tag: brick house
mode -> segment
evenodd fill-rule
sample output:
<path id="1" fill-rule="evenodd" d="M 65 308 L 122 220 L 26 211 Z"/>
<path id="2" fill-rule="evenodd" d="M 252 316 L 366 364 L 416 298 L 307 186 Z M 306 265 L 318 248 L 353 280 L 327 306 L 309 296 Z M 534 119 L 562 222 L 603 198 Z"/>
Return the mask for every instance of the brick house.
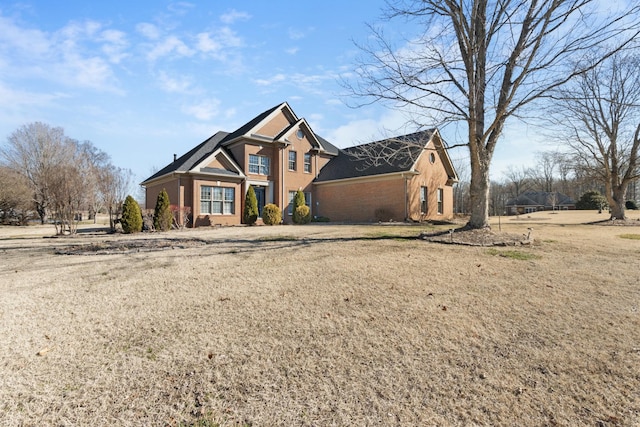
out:
<path id="1" fill-rule="evenodd" d="M 142 182 L 146 192 L 146 209 L 153 209 L 159 192 L 166 188 L 173 206 L 179 208 L 182 223 L 188 222 L 190 226 L 215 225 L 235 225 L 241 223 L 244 199 L 250 185 L 255 189 L 260 214 L 265 204 L 274 203 L 282 209 L 284 223 L 291 223 L 292 198 L 298 190 L 303 191 L 312 215 L 328 217 L 332 221 L 357 222 L 419 220 L 447 220 L 453 217 L 453 185 L 458 178 L 437 130 L 424 131 L 341 150 L 314 133 L 304 118 L 298 118 L 288 104 L 284 102 L 260 114 L 233 132 L 218 132 L 172 162 Z"/>

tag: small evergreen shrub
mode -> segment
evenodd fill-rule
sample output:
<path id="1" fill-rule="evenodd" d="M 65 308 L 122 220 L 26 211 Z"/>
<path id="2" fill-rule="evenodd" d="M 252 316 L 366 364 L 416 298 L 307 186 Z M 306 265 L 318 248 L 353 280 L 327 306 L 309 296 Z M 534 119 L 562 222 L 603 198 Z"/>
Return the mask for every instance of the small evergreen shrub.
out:
<path id="1" fill-rule="evenodd" d="M 576 204 L 576 209 L 581 210 L 597 210 L 604 209 L 608 208 L 608 203 L 605 197 L 597 191 L 593 190 L 587 192 L 582 195 Z"/>
<path id="2" fill-rule="evenodd" d="M 243 223 L 250 225 L 254 225 L 258 217 L 258 209 L 257 200 L 253 186 L 249 186 L 245 199 L 245 203 L 243 213 Z"/>
<path id="3" fill-rule="evenodd" d="M 625 203 L 625 208 L 629 210 L 637 210 L 638 208 L 637 203 L 633 200 L 627 200 Z"/>
<path id="4" fill-rule="evenodd" d="M 142 224 L 143 222 L 142 217 L 141 210 L 138 204 L 132 196 L 128 195 L 125 200 L 123 204 L 122 211 L 121 223 L 122 227 L 124 233 L 134 233 L 142 231 Z"/>
<path id="5" fill-rule="evenodd" d="M 158 195 L 156 204 L 154 212 L 154 225 L 156 230 L 161 231 L 166 231 L 170 229 L 173 222 L 173 214 L 170 208 L 170 202 L 168 194 L 164 188 Z"/>
<path id="6" fill-rule="evenodd" d="M 265 225 L 273 225 L 278 224 L 282 221 L 282 216 L 280 208 L 274 204 L 266 204 L 263 209 L 262 218 Z"/>
<path id="7" fill-rule="evenodd" d="M 308 224 L 311 220 L 311 216 L 309 207 L 305 205 L 302 205 L 297 207 L 295 211 L 293 213 L 293 219 L 294 223 L 299 224 Z"/>
<path id="8" fill-rule="evenodd" d="M 301 190 L 298 190 L 295 195 L 293 201 L 293 205 L 292 209 L 293 215 L 293 222 L 296 224 L 304 224 L 308 222 L 304 222 L 306 218 L 298 216 L 296 213 L 299 207 L 306 205 L 304 194 Z"/>

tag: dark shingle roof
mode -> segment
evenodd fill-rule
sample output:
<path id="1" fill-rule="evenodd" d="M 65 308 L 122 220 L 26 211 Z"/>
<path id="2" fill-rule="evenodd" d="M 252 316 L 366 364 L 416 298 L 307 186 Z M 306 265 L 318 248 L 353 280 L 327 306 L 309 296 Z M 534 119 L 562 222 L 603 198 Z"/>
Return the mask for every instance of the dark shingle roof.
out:
<path id="1" fill-rule="evenodd" d="M 431 138 L 436 129 L 432 129 L 347 148 L 338 150 L 338 155 L 332 159 L 328 163 L 320 172 L 316 181 L 320 182 L 341 179 L 361 177 L 409 171 L 422 152 L 424 147 Z M 329 145 L 337 150 L 333 145 Z"/>
<path id="2" fill-rule="evenodd" d="M 170 173 L 177 172 L 186 172 L 190 170 L 207 156 L 210 155 L 229 134 L 228 132 L 219 131 L 215 134 L 169 164 L 142 182 L 142 184 Z"/>
<path id="3" fill-rule="evenodd" d="M 249 131 L 282 105 L 283 104 L 278 104 L 255 117 L 251 120 L 239 128 L 228 135 L 223 142 L 231 141 L 236 138 L 243 135 Z"/>
<path id="4" fill-rule="evenodd" d="M 333 155 L 338 155 L 339 153 L 339 149 L 325 139 L 316 134 L 316 136 L 326 153 Z"/>

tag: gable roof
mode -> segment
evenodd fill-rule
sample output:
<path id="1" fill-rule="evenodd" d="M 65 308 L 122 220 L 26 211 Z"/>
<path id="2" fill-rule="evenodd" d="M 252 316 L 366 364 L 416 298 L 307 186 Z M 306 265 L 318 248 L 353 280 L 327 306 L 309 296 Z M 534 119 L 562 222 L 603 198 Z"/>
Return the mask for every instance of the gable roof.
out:
<path id="1" fill-rule="evenodd" d="M 142 182 L 141 186 L 149 182 L 165 175 L 177 172 L 183 172 L 185 173 L 189 171 L 206 157 L 210 155 L 229 134 L 228 132 L 219 131 L 215 134 L 169 164 Z"/>
<path id="2" fill-rule="evenodd" d="M 528 191 L 523 193 L 515 198 L 512 198 L 507 201 L 505 206 L 552 206 L 551 199 L 555 194 L 556 198 L 555 206 L 574 205 L 575 203 L 572 198 L 564 194 L 558 192 Z"/>
<path id="3" fill-rule="evenodd" d="M 411 172 L 416 162 L 423 152 L 425 147 L 430 141 L 434 141 L 436 149 L 443 159 L 443 163 L 451 180 L 457 181 L 457 175 L 441 142 L 439 136 L 434 138 L 438 133 L 436 129 L 431 129 L 373 142 L 339 150 L 337 157 L 333 158 L 319 173 L 316 182 L 322 182 L 342 179 L 363 177 L 403 172 Z"/>

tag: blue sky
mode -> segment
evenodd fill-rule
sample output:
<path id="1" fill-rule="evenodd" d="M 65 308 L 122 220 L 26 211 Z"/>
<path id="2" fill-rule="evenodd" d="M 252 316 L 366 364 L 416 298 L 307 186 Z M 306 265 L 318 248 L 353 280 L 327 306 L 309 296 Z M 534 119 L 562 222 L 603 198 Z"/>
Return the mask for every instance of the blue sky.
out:
<path id="1" fill-rule="evenodd" d="M 365 41 L 368 35 L 367 22 L 377 22 L 384 0 L 303 2 L 223 1 L 212 2 L 116 1 L 41 1 L 0 2 L 0 142 L 23 124 L 39 121 L 63 128 L 68 136 L 82 141 L 88 140 L 110 155 L 115 165 L 132 169 L 138 183 L 171 160 L 174 153 L 180 155 L 219 130 L 232 131 L 261 112 L 286 100 L 299 116 L 307 119 L 314 131 L 341 148 L 379 138 L 389 129 L 402 133 L 415 130 L 403 126 L 406 120 L 402 114 L 379 105 L 354 109 L 347 107 L 339 79 L 353 70 L 358 50 L 352 41 Z M 495 154 L 492 176 L 501 179 L 500 172 L 509 165 L 531 164 L 533 152 L 549 148 L 536 142 L 537 133 L 519 125 L 505 128 L 507 141 L 501 141 Z M 445 131 L 445 137 L 451 144 L 460 143 L 459 136 Z"/>

